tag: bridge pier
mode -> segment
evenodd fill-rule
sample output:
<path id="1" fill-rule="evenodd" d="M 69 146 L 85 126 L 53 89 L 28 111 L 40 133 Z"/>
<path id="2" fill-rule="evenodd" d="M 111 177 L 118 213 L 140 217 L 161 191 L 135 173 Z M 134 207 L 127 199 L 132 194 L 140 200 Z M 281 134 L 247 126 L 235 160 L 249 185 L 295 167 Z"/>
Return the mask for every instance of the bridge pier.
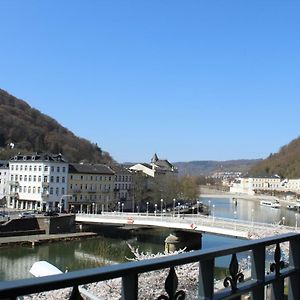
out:
<path id="1" fill-rule="evenodd" d="M 202 234 L 197 232 L 181 231 L 175 231 L 174 233 L 169 235 L 165 240 L 165 251 L 168 252 L 172 252 L 177 251 L 177 250 L 186 248 L 186 250 L 198 250 L 202 248 Z"/>

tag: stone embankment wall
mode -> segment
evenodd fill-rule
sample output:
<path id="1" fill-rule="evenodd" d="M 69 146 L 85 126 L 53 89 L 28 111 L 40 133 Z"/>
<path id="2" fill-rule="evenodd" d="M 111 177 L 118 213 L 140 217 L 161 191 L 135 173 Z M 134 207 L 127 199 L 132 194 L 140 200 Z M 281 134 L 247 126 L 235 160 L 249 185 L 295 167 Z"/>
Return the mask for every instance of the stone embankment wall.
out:
<path id="1" fill-rule="evenodd" d="M 8 236 L 25 235 L 34 234 L 31 232 L 36 232 L 35 234 L 45 233 L 48 234 L 71 233 L 76 231 L 75 219 L 75 215 L 63 215 L 61 216 L 56 216 L 52 217 L 44 216 L 39 216 L 35 218 L 27 218 L 13 219 L 1 225 L 0 226 L 0 236 Z"/>

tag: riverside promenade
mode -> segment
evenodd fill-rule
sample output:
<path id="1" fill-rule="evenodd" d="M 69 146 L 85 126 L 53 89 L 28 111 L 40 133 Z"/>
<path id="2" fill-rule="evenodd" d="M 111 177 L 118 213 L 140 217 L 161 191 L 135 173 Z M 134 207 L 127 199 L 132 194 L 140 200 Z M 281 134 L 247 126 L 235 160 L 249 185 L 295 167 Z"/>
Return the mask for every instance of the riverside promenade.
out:
<path id="1" fill-rule="evenodd" d="M 1 237 L 0 242 L 0 247 L 11 245 L 28 244 L 34 246 L 43 243 L 48 242 L 52 242 L 64 240 L 72 240 L 80 238 L 85 238 L 92 237 L 97 235 L 96 233 L 88 232 L 79 232 L 77 233 L 55 234 L 40 234 L 36 235 L 18 236 L 5 237 Z"/>

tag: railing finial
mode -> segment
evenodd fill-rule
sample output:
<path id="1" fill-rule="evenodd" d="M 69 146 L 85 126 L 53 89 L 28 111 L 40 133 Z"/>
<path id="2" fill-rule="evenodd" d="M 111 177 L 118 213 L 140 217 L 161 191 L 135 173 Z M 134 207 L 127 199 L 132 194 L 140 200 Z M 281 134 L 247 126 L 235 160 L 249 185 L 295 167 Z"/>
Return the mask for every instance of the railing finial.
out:
<path id="1" fill-rule="evenodd" d="M 162 295 L 157 298 L 157 300 L 184 300 L 186 295 L 184 291 L 182 290 L 176 292 L 178 285 L 178 278 L 176 274 L 175 269 L 174 267 L 171 267 L 168 275 L 166 279 L 165 285 L 165 289 L 168 295 L 169 296 Z"/>
<path id="2" fill-rule="evenodd" d="M 274 255 L 274 263 L 270 264 L 270 271 L 273 272 L 275 271 L 275 274 L 277 277 L 280 276 L 280 269 L 283 269 L 285 264 L 284 265 L 284 261 L 280 260 L 281 258 L 281 251 L 279 243 L 277 243 Z"/>
<path id="3" fill-rule="evenodd" d="M 230 263 L 229 270 L 231 276 L 229 276 L 225 278 L 223 283 L 224 287 L 228 288 L 230 284 L 231 286 L 232 293 L 234 293 L 237 289 L 237 283 L 240 282 L 244 281 L 244 276 L 242 272 L 239 272 L 239 267 L 236 254 L 232 254 L 232 258 Z"/>

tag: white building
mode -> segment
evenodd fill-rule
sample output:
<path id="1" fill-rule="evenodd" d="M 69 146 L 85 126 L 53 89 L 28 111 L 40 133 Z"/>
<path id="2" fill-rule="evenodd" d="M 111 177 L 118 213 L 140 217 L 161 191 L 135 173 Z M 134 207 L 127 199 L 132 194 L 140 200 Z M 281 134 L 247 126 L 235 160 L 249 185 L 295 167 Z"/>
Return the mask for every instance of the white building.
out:
<path id="1" fill-rule="evenodd" d="M 286 190 L 293 192 L 300 192 L 300 179 L 288 179 L 285 186 Z"/>
<path id="2" fill-rule="evenodd" d="M 61 154 L 56 155 L 50 154 L 35 154 L 31 155 L 17 155 L 11 158 L 9 164 L 9 189 L 7 197 L 7 205 L 11 208 L 37 210 L 42 211 L 56 209 L 63 209 L 68 206 L 66 204 L 67 198 L 68 164 L 64 159 Z"/>
<path id="3" fill-rule="evenodd" d="M 9 170 L 8 163 L 4 162 L 0 162 L 0 201 L 5 198 L 8 191 L 9 172 Z"/>
<path id="4" fill-rule="evenodd" d="M 282 188 L 282 184 L 281 180 L 279 176 L 275 175 L 276 176 L 264 177 L 245 177 L 236 179 L 232 184 L 230 188 L 230 192 L 235 193 L 239 193 L 243 194 L 254 195 L 255 191 L 264 190 L 279 190 Z"/>

